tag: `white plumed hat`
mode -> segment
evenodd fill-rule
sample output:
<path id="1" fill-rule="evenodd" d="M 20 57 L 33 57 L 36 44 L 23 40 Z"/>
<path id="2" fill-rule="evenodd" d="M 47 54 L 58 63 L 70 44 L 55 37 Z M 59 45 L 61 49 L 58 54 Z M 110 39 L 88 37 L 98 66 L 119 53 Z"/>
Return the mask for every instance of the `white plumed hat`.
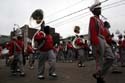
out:
<path id="1" fill-rule="evenodd" d="M 95 0 L 94 4 L 90 7 L 89 6 L 90 10 L 91 11 L 92 11 L 96 8 L 102 8 L 100 7 L 101 3 L 99 0 Z"/>

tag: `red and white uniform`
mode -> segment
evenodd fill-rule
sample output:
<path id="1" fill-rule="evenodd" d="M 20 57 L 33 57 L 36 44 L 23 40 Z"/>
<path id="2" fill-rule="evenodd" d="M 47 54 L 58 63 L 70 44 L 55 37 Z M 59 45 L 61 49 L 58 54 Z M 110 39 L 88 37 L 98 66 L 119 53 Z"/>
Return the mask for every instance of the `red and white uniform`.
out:
<path id="1" fill-rule="evenodd" d="M 31 45 L 28 45 L 27 49 L 27 53 L 30 54 L 34 53 L 34 51 Z"/>
<path id="2" fill-rule="evenodd" d="M 67 49 L 73 49 L 73 47 L 72 43 L 67 43 Z"/>
<path id="3" fill-rule="evenodd" d="M 17 42 L 15 41 L 17 40 L 13 39 L 11 40 L 10 40 L 8 49 L 9 51 L 9 56 L 12 56 L 14 52 L 14 42 Z"/>
<path id="4" fill-rule="evenodd" d="M 42 51 L 47 51 L 51 49 L 53 49 L 53 42 L 54 44 L 53 39 L 51 35 L 46 35 L 45 39 L 45 43 L 43 47 L 44 48 L 39 49 Z"/>
<path id="5" fill-rule="evenodd" d="M 90 18 L 90 23 L 89 25 L 90 29 L 89 27 L 90 35 L 90 40 L 92 45 L 98 45 L 99 43 L 99 38 L 98 37 L 100 33 L 103 37 L 104 33 L 104 25 L 102 21 L 102 19 L 101 21 L 98 17 L 94 16 Z M 98 26 L 100 27 L 97 27 Z"/>
<path id="6" fill-rule="evenodd" d="M 108 29 L 106 28 L 104 28 L 104 32 L 103 35 L 106 41 L 110 46 L 112 42 L 112 38 Z"/>
<path id="7" fill-rule="evenodd" d="M 59 51 L 63 51 L 64 47 L 63 49 L 63 44 L 59 44 Z"/>
<path id="8" fill-rule="evenodd" d="M 125 47 L 125 39 L 123 39 L 122 46 L 124 49 Z"/>
<path id="9" fill-rule="evenodd" d="M 90 18 L 89 31 L 90 40 L 92 45 L 93 53 L 93 54 L 96 58 L 96 68 L 97 72 L 100 71 L 104 74 L 102 75 L 104 75 L 106 71 L 110 68 L 112 64 L 108 65 L 109 63 L 104 65 L 103 63 L 105 63 L 104 58 L 106 59 L 110 59 L 111 61 L 112 62 L 114 58 L 114 53 L 113 55 L 111 47 L 107 44 L 106 39 L 106 37 L 109 33 L 105 30 L 103 21 L 97 16 L 94 16 Z M 104 70 L 106 66 L 108 66 L 106 70 L 104 71 L 102 70 Z"/>
<path id="10" fill-rule="evenodd" d="M 10 43 L 9 54 L 10 56 L 14 54 L 14 50 L 15 51 L 18 53 L 22 53 L 23 52 L 24 44 L 23 40 L 11 40 Z"/>

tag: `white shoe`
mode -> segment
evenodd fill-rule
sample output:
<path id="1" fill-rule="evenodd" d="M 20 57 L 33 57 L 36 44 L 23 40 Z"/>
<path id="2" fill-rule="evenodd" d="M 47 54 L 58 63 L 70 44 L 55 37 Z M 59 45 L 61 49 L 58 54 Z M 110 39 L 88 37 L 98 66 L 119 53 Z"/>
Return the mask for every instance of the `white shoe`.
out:
<path id="1" fill-rule="evenodd" d="M 33 67 L 32 65 L 30 68 L 31 70 L 35 68 Z"/>
<path id="2" fill-rule="evenodd" d="M 51 73 L 53 74 L 49 74 L 49 76 L 56 77 L 57 77 L 56 73 Z"/>
<path id="3" fill-rule="evenodd" d="M 78 67 L 81 67 L 83 65 L 79 64 L 78 63 Z"/>
<path id="4" fill-rule="evenodd" d="M 38 75 L 38 79 L 44 79 L 44 76 L 42 75 Z"/>
<path id="5" fill-rule="evenodd" d="M 25 76 L 25 74 L 26 73 L 22 72 L 21 71 L 20 76 Z"/>

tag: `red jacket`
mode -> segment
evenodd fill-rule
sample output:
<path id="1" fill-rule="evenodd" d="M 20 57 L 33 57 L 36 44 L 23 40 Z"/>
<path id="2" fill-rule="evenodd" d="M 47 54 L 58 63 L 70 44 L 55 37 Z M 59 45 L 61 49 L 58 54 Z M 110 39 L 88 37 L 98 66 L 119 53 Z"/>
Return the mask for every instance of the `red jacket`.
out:
<path id="1" fill-rule="evenodd" d="M 104 36 L 107 43 L 110 44 L 112 43 L 112 36 L 111 38 L 110 33 L 108 29 L 106 28 L 104 28 L 104 31 L 103 36 Z"/>
<path id="2" fill-rule="evenodd" d="M 122 43 L 122 47 L 125 48 L 125 38 Z"/>
<path id="3" fill-rule="evenodd" d="M 63 50 L 63 45 L 61 43 L 59 46 L 59 50 Z"/>
<path id="4" fill-rule="evenodd" d="M 46 35 L 45 38 L 45 43 L 41 49 L 39 50 L 44 51 L 50 51 L 48 50 L 53 49 L 54 45 L 53 47 L 54 42 L 53 41 L 53 37 L 50 35 Z"/>
<path id="5" fill-rule="evenodd" d="M 14 52 L 23 52 L 24 44 L 23 40 L 11 40 L 10 43 L 9 54 L 10 56 L 14 54 Z"/>
<path id="6" fill-rule="evenodd" d="M 27 49 L 27 53 L 30 54 L 32 54 L 34 51 L 31 45 L 28 45 Z"/>
<path id="7" fill-rule="evenodd" d="M 14 42 L 17 41 L 13 39 L 11 40 L 10 40 L 8 49 L 9 51 L 9 56 L 12 56 L 14 52 Z"/>
<path id="8" fill-rule="evenodd" d="M 67 43 L 67 49 L 73 49 L 73 47 L 72 43 Z"/>
<path id="9" fill-rule="evenodd" d="M 90 40 L 92 45 L 98 45 L 99 43 L 98 35 L 100 35 L 98 34 L 104 35 L 104 25 L 102 21 L 102 20 L 95 16 L 94 16 L 90 18 L 89 30 L 90 34 Z"/>
<path id="10" fill-rule="evenodd" d="M 120 39 L 119 38 L 118 43 L 118 44 L 121 49 L 122 45 L 122 40 Z"/>

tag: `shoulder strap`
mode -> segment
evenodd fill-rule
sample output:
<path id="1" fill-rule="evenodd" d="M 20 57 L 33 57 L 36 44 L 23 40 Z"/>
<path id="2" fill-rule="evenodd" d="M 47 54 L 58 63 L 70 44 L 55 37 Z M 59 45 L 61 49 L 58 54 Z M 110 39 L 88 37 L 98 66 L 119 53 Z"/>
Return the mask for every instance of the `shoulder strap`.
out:
<path id="1" fill-rule="evenodd" d="M 98 34 L 100 33 L 98 20 L 95 16 L 94 18 L 96 23 L 95 28 L 96 26 L 96 32 L 97 30 Z"/>
<path id="2" fill-rule="evenodd" d="M 14 41 L 14 45 L 16 46 L 21 50 L 22 50 L 20 46 Z"/>
<path id="3" fill-rule="evenodd" d="M 98 19 L 94 16 L 95 21 L 96 25 L 95 23 L 96 30 L 99 34 L 100 33 L 99 28 Z M 88 37 L 90 41 L 91 32 L 90 34 L 90 27 L 88 31 Z"/>

